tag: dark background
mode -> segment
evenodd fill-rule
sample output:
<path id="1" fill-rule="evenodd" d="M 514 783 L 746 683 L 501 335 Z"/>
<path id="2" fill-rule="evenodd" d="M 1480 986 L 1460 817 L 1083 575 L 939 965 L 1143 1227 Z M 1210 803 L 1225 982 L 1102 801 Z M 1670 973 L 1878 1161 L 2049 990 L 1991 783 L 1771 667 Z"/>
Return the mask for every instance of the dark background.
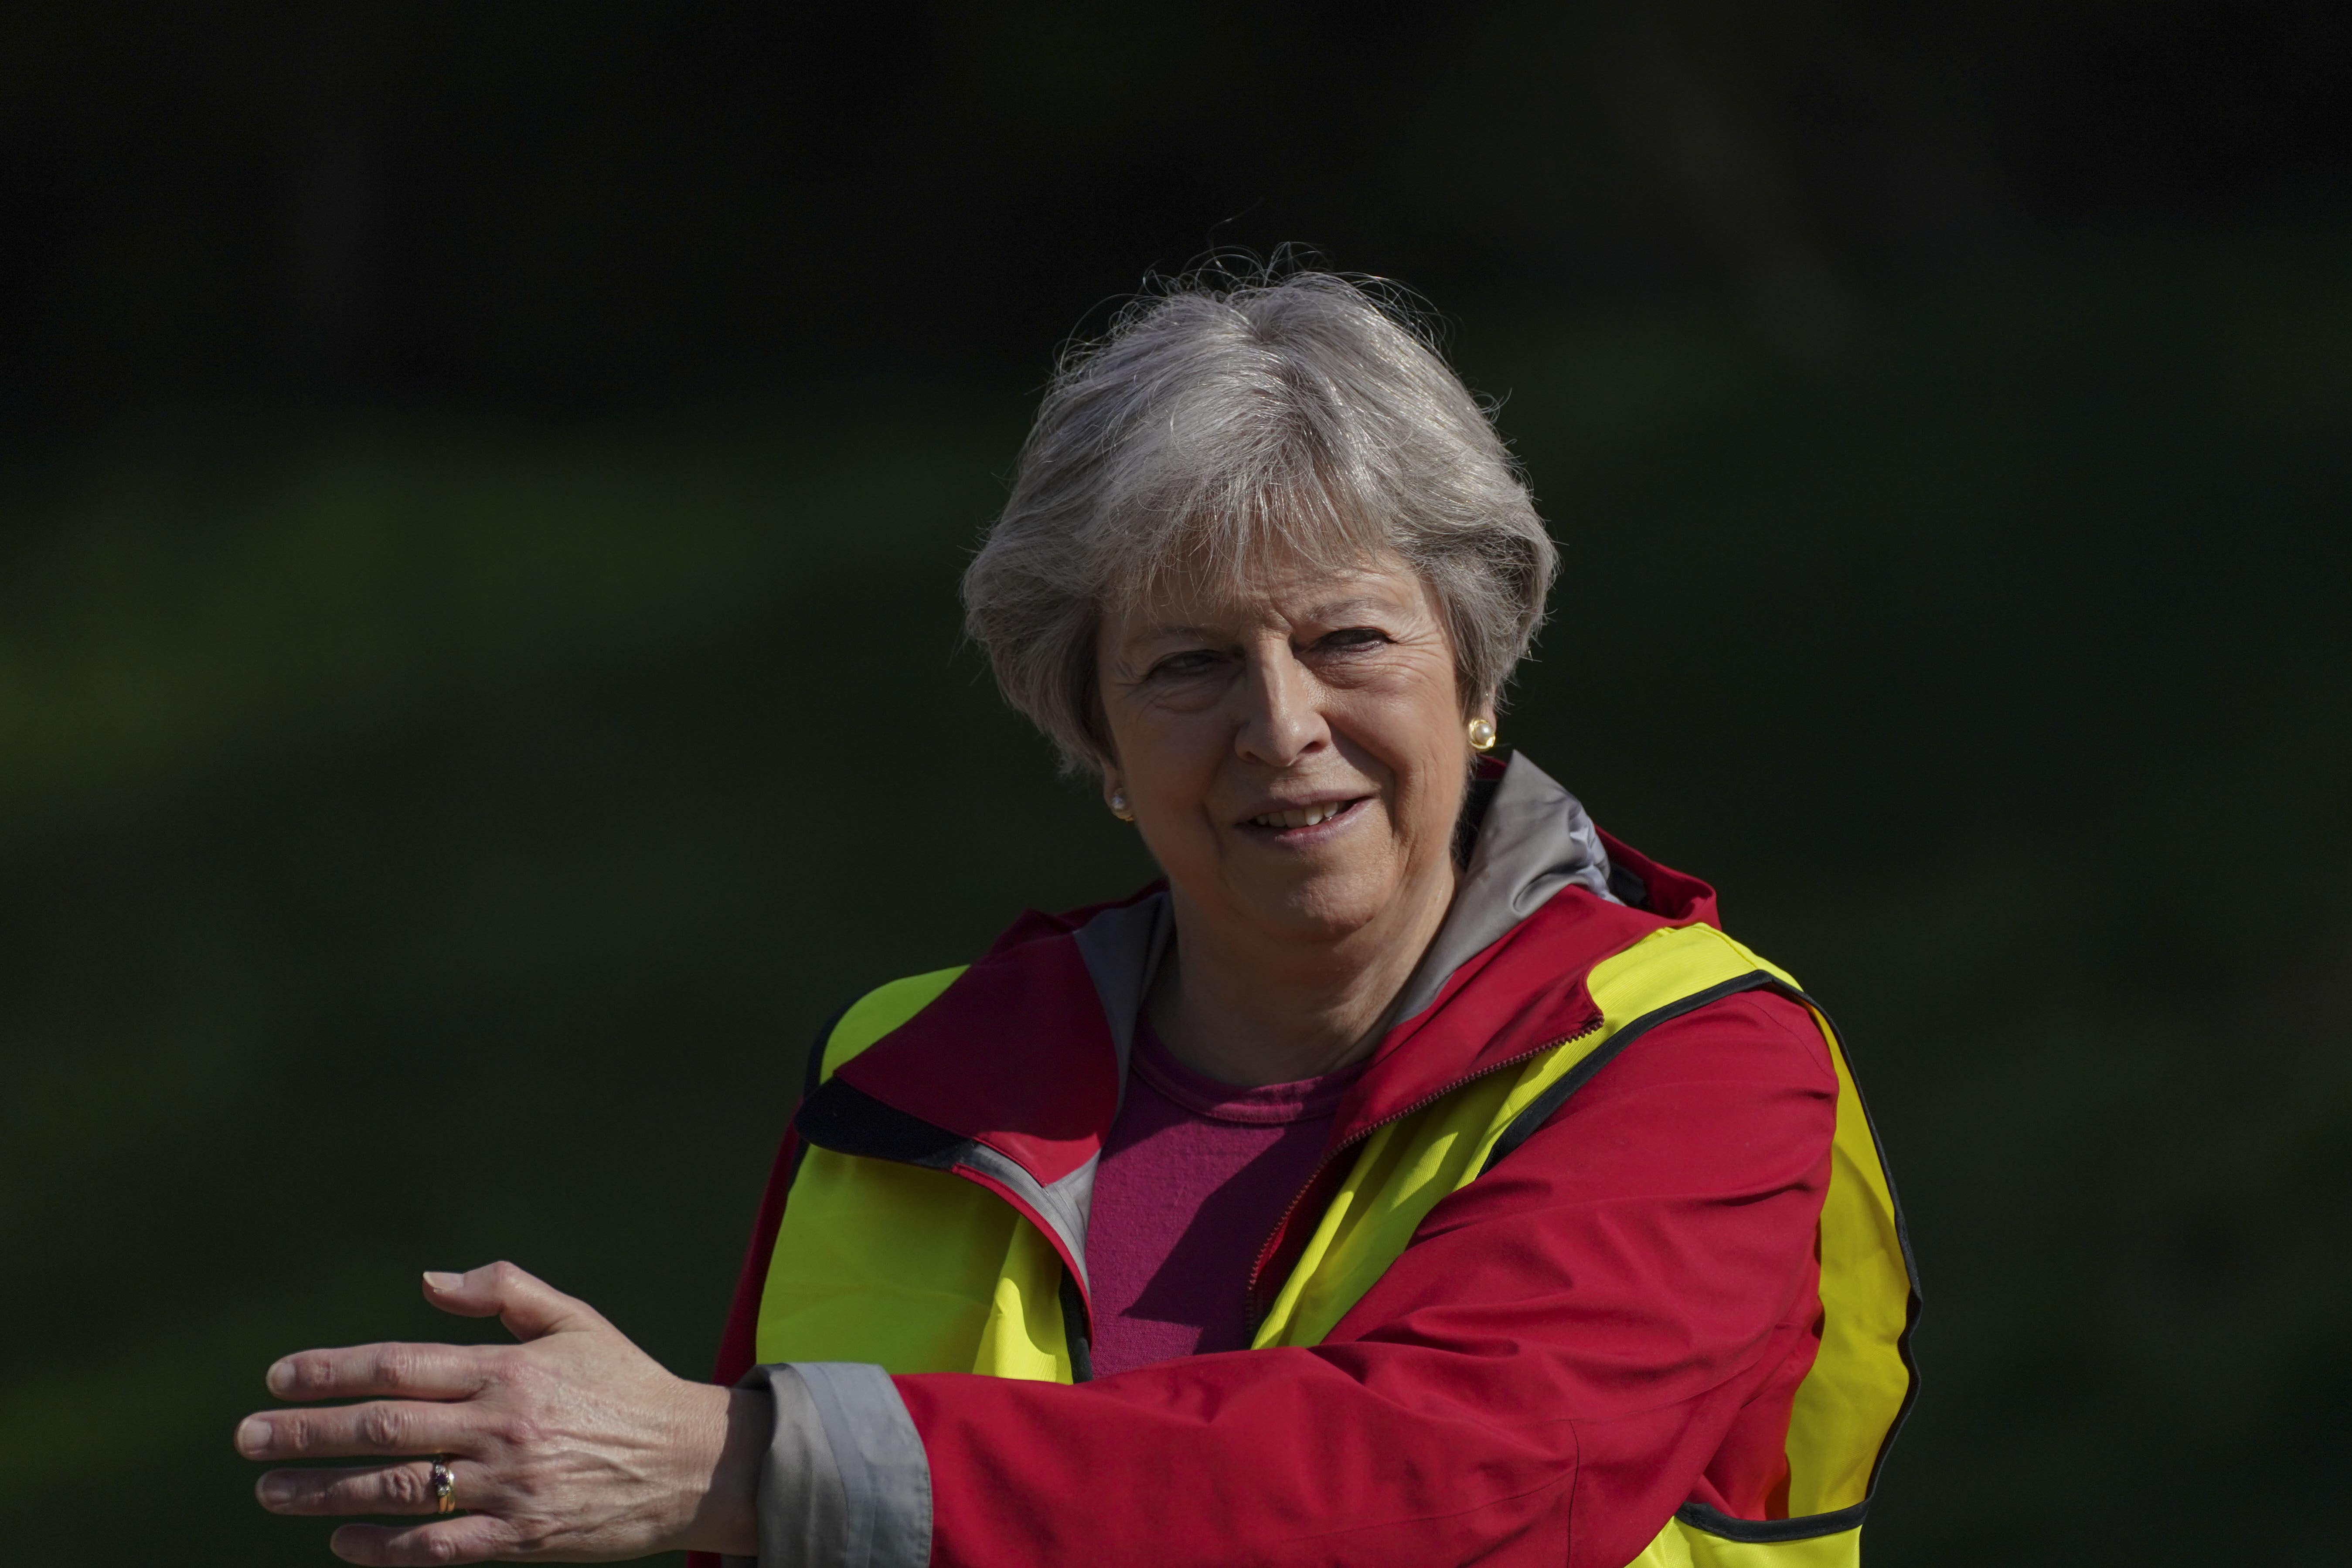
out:
<path id="1" fill-rule="evenodd" d="M 325 1526 L 262 1516 L 227 1436 L 282 1350 L 380 1337 L 480 1334 L 419 1304 L 415 1273 L 509 1256 L 598 1304 L 676 1368 L 703 1369 L 809 1030 L 863 986 L 970 957 L 1014 910 L 1116 895 L 1149 874 L 1130 838 L 998 701 L 958 635 L 957 570 L 992 509 L 1055 342 L 1157 268 L 1290 241 L 1421 289 L 1524 458 L 1568 554 L 1556 619 L 1503 727 L 1625 837 L 1719 884 L 1731 928 L 1806 979 L 1846 1026 L 1908 1205 L 1927 1290 L 1922 1403 L 1888 1470 L 1870 1552 L 1878 1565 L 2322 1559 L 2352 1460 L 2352 1031 L 2347 501 L 2352 500 L 2352 13 L 2326 3 L 1692 4 L 1654 5 L 12 5 L 0 26 L 0 1552 L 12 1561 L 260 1565 L 324 1562 Z"/>

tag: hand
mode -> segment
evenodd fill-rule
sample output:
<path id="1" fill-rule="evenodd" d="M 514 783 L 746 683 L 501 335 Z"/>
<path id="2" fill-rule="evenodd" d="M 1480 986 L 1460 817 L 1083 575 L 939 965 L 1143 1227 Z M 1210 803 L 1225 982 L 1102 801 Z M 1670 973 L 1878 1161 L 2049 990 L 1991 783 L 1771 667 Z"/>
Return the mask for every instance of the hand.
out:
<path id="1" fill-rule="evenodd" d="M 525 1560 L 604 1561 L 684 1548 L 751 1554 L 756 1552 L 754 1489 L 772 1417 L 765 1397 L 674 1377 L 590 1308 L 503 1261 L 460 1275 L 426 1273 L 425 1296 L 441 1310 L 469 1318 L 497 1315 L 521 1343 L 511 1347 L 393 1343 L 298 1352 L 268 1369 L 268 1389 L 288 1401 L 370 1397 L 372 1403 L 255 1414 L 238 1426 L 237 1449 L 253 1459 L 446 1455 L 461 1515 L 405 1526 L 347 1525 L 333 1532 L 331 1548 L 347 1562 L 379 1566 Z M 265 1508 L 292 1515 L 436 1514 L 427 1458 L 350 1468 L 273 1469 L 256 1487 Z"/>

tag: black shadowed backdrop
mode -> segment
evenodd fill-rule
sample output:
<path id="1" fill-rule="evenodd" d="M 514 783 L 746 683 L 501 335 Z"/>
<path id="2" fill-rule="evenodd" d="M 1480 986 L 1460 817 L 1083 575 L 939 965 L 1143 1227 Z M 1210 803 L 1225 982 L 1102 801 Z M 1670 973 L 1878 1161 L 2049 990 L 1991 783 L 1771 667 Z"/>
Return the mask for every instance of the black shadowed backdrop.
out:
<path id="1" fill-rule="evenodd" d="M 2352 1469 L 2352 22 L 2318 2 L 1312 5 L 16 5 L 0 22 L 0 1529 L 8 1562 L 265 1566 L 326 1562 L 326 1525 L 262 1515 L 228 1436 L 278 1352 L 373 1338 L 484 1335 L 421 1305 L 416 1273 L 509 1257 L 598 1305 L 675 1368 L 703 1371 L 809 1032 L 861 987 L 969 958 L 1015 910 L 1109 897 L 1150 874 L 1131 838 L 997 700 L 958 630 L 957 571 L 992 509 L 1056 342 L 1157 268 L 1287 242 L 1418 289 L 1522 457 L 1567 554 L 1556 617 L 1502 727 L 1625 838 L 1719 885 L 1731 929 L 1799 974 L 1841 1018 L 1886 1137 L 1926 1276 L 1925 1396 L 1889 1468 L 1870 1539 L 1880 1566 L 2233 1562 L 2254 1543 L 2316 1562 Z"/>

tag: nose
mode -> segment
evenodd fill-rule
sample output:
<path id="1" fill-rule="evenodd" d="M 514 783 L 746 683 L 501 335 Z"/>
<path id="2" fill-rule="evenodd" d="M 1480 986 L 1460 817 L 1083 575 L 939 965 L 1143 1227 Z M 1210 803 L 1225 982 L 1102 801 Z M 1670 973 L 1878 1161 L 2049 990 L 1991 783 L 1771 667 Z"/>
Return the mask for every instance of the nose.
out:
<path id="1" fill-rule="evenodd" d="M 1235 684 L 1243 709 L 1235 737 L 1235 751 L 1243 759 L 1275 768 L 1287 768 L 1328 742 L 1329 731 L 1319 705 L 1319 686 L 1286 641 L 1251 655 L 1244 679 Z"/>

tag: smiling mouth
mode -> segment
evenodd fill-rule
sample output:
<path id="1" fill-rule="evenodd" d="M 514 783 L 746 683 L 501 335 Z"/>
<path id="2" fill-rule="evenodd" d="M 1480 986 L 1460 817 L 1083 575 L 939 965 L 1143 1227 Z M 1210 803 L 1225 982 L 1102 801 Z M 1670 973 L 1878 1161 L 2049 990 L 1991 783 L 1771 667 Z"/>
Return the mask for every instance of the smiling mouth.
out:
<path id="1" fill-rule="evenodd" d="M 1278 810 L 1247 819 L 1250 826 L 1279 831 L 1285 831 L 1318 826 L 1339 816 L 1360 803 L 1360 798 L 1352 800 L 1319 803 L 1302 807 Z"/>

